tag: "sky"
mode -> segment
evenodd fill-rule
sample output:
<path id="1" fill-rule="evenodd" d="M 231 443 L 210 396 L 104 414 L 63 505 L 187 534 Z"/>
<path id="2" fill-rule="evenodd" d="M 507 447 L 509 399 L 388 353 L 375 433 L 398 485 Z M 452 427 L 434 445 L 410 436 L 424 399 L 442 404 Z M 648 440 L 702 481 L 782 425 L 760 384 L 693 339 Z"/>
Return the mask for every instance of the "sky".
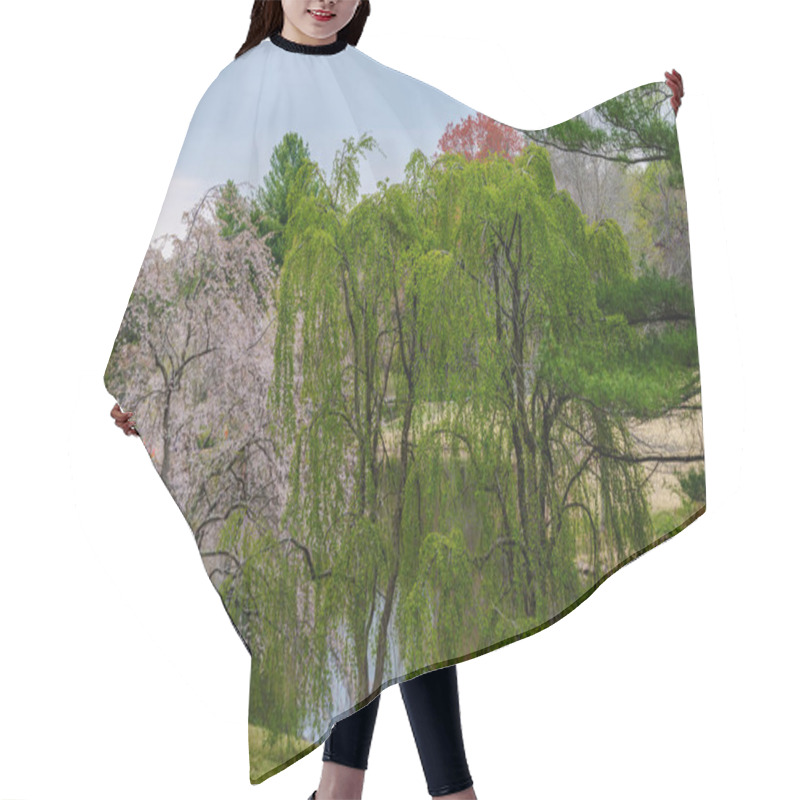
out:
<path id="1" fill-rule="evenodd" d="M 381 179 L 401 180 L 410 155 L 416 147 L 431 157 L 447 125 L 471 115 L 476 111 L 430 85 L 384 65 L 351 46 L 336 54 L 312 55 L 285 51 L 267 39 L 223 68 L 201 98 L 191 120 L 151 241 L 167 233 L 183 233 L 182 215 L 214 185 L 231 179 L 246 188 L 259 186 L 268 170 L 272 151 L 289 130 L 301 134 L 312 156 L 329 179 L 336 153 L 345 138 L 370 133 L 377 139 L 380 150 L 369 151 L 361 162 L 361 193 L 371 193 Z"/>

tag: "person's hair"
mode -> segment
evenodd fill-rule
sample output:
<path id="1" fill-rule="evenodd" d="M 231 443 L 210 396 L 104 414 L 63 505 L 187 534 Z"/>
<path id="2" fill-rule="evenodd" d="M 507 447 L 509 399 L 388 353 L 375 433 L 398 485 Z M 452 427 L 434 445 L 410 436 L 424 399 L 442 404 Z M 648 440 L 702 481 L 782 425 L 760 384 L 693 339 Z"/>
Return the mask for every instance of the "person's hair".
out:
<path id="1" fill-rule="evenodd" d="M 251 12 L 250 28 L 244 43 L 236 54 L 235 59 L 259 44 L 274 33 L 280 33 L 283 27 L 284 20 L 283 9 L 280 0 L 255 0 Z M 361 0 L 352 19 L 337 34 L 337 40 L 345 39 L 350 45 L 355 46 L 358 42 L 362 33 L 366 20 L 370 13 L 370 0 Z"/>

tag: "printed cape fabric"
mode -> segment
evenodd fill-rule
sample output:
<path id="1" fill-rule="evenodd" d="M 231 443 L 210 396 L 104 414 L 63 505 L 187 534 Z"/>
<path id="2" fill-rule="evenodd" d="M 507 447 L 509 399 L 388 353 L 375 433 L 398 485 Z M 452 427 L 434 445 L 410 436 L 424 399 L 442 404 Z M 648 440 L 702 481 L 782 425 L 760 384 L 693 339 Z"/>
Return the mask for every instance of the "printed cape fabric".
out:
<path id="1" fill-rule="evenodd" d="M 248 710 L 250 783 L 260 783 L 321 746 L 336 722 L 359 710 L 389 686 L 522 640 L 566 616 L 619 568 L 678 533 L 705 512 L 705 477 L 699 370 L 685 192 L 670 89 L 663 80 L 639 86 L 547 129 L 527 130 L 500 123 L 425 83 L 383 65 L 349 44 L 297 45 L 275 33 L 222 69 L 198 103 L 106 368 L 104 386 L 134 420 L 149 459 L 192 530 L 203 565 L 252 661 Z"/>

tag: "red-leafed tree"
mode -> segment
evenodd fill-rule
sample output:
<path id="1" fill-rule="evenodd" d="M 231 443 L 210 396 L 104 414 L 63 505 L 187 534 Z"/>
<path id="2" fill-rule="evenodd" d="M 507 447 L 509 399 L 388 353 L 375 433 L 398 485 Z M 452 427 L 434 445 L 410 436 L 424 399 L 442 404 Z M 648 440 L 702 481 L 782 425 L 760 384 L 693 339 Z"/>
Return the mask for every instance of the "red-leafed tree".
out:
<path id="1" fill-rule="evenodd" d="M 491 153 L 498 153 L 511 160 L 525 147 L 526 137 L 516 129 L 498 122 L 478 111 L 477 116 L 471 115 L 458 124 L 449 123 L 438 144 L 439 151 L 461 153 L 469 160 L 483 160 Z"/>

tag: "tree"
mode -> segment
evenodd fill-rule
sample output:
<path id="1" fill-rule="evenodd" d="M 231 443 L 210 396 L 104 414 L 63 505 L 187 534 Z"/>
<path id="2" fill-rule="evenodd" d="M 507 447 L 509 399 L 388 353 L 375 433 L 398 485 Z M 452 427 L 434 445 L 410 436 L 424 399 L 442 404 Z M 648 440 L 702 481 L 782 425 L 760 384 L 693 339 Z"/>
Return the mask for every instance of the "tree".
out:
<path id="1" fill-rule="evenodd" d="M 521 131 L 528 139 L 540 145 L 621 163 L 627 165 L 665 160 L 670 166 L 670 177 L 675 187 L 683 188 L 683 176 L 674 117 L 669 101 L 671 94 L 665 82 L 657 82 L 642 86 L 599 104 L 592 109 L 565 122 L 539 131 Z"/>
<path id="2" fill-rule="evenodd" d="M 493 152 L 511 160 L 525 146 L 525 136 L 516 129 L 500 123 L 477 111 L 476 115 L 471 115 L 458 123 L 449 122 L 438 144 L 439 150 L 443 153 L 460 153 L 468 160 L 484 160 Z"/>
<path id="3" fill-rule="evenodd" d="M 136 411 L 137 423 L 159 474 L 192 528 L 209 576 L 225 597 L 232 581 L 242 578 L 232 527 L 241 535 L 258 530 L 279 515 L 279 503 L 274 484 L 282 466 L 274 451 L 267 424 L 269 410 L 263 401 L 270 378 L 266 365 L 271 350 L 273 321 L 265 311 L 264 294 L 273 290 L 271 259 L 251 224 L 249 203 L 231 182 L 211 188 L 192 210 L 184 214 L 185 237 L 171 236 L 170 257 L 164 257 L 163 248 L 152 244 L 146 255 L 114 347 L 105 378 L 108 389 Z M 250 647 L 251 632 L 240 626 L 245 643 Z M 240 389 L 244 384 L 250 388 L 244 396 Z"/>
<path id="4" fill-rule="evenodd" d="M 161 432 L 177 469 L 164 471 L 202 546 L 205 562 L 253 654 L 251 721 L 276 734 L 270 746 L 278 763 L 297 753 L 303 743 L 277 736 L 324 724 L 341 689 L 353 704 L 373 698 L 384 682 L 395 645 L 404 674 L 529 633 L 576 603 L 612 569 L 664 535 L 649 506 L 654 468 L 703 460 L 677 445 L 699 383 L 691 287 L 654 269 L 635 269 L 628 237 L 614 218 L 588 220 L 567 190 L 557 190 L 548 149 L 531 142 L 512 154 L 500 138 L 477 136 L 474 119 L 449 128 L 449 152 L 411 153 L 402 182 L 381 181 L 371 195 L 360 194 L 360 159 L 379 144 L 371 135 L 343 141 L 328 181 L 292 134 L 277 147 L 261 198 L 251 203 L 231 182 L 214 192 L 213 216 L 194 208 L 186 238 L 168 259 L 158 252 L 136 289 L 119 339 L 118 368 L 141 375 L 130 385 L 150 417 L 144 432 Z M 682 481 L 682 520 L 704 501 L 704 476 L 695 472 Z M 262 235 L 267 217 L 280 223 L 283 260 L 277 270 Z M 666 436 L 645 446 L 636 426 L 657 421 Z M 652 204 L 641 203 L 643 242 L 658 216 Z"/>
<path id="5" fill-rule="evenodd" d="M 287 132 L 279 144 L 274 148 L 270 158 L 270 168 L 256 194 L 253 205 L 253 222 L 257 228 L 259 236 L 265 239 L 274 259 L 274 268 L 277 274 L 284 263 L 286 248 L 284 233 L 289 217 L 288 198 L 292 183 L 303 164 L 310 161 L 310 153 L 307 145 L 296 132 Z M 306 187 L 314 195 L 318 194 L 320 186 Z"/>

